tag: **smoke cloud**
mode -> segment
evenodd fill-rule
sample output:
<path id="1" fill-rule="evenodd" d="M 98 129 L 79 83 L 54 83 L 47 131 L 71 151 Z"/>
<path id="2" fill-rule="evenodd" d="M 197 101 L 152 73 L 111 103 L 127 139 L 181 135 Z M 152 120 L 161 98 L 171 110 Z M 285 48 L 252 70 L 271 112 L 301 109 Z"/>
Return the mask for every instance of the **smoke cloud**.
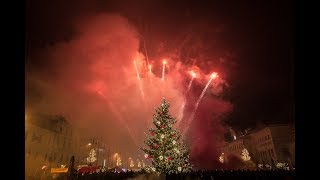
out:
<path id="1" fill-rule="evenodd" d="M 133 155 L 142 154 L 138 147 L 143 145 L 144 133 L 152 124 L 152 116 L 155 108 L 159 106 L 162 98 L 165 97 L 171 105 L 170 112 L 172 116 L 177 117 L 183 103 L 187 105 L 183 108 L 184 116 L 181 120 L 179 128 L 184 129 L 185 121 L 190 115 L 193 110 L 194 105 L 208 79 L 208 75 L 204 74 L 198 67 L 185 65 L 182 60 L 175 60 L 167 59 L 164 82 L 161 77 L 162 59 L 152 59 L 152 73 L 150 74 L 144 55 L 140 51 L 140 36 L 134 26 L 124 17 L 114 14 L 100 14 L 75 20 L 73 25 L 75 33 L 72 40 L 57 43 L 34 56 L 30 57 L 46 62 L 45 70 L 28 71 L 26 78 L 26 111 L 31 114 L 36 113 L 60 114 L 65 115 L 77 132 L 80 137 L 102 136 L 108 146 L 115 150 Z M 223 91 L 225 82 L 221 79 L 211 86 L 201 102 L 190 127 L 190 132 L 188 142 L 193 162 L 207 162 L 198 164 L 198 167 L 214 168 L 214 164 L 208 162 L 218 160 L 218 148 L 223 140 L 225 129 L 221 122 L 223 115 L 231 111 L 232 105 L 218 97 Z M 198 75 L 194 81 L 190 93 L 186 94 L 186 89 L 191 78 L 189 71 L 194 70 Z M 139 81 L 134 65 L 135 60 L 140 78 Z"/>

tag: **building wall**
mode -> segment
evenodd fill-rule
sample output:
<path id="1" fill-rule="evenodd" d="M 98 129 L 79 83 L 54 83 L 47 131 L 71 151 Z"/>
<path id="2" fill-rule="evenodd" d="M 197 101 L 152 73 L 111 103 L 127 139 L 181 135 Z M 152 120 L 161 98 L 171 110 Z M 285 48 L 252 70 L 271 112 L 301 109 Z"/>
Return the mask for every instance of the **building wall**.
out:
<path id="1" fill-rule="evenodd" d="M 60 123 L 50 129 L 45 128 L 41 127 L 36 124 L 30 122 L 26 122 L 25 127 L 25 164 L 26 176 L 35 175 L 41 172 L 41 167 L 45 166 L 49 169 L 52 167 L 59 167 L 62 165 L 68 166 L 71 156 L 74 155 L 74 146 L 73 135 L 71 129 L 69 125 L 64 123 Z M 47 121 L 44 118 L 43 121 Z"/>
<path id="2" fill-rule="evenodd" d="M 228 156 L 230 155 L 234 155 L 240 157 L 242 150 L 242 149 L 246 148 L 244 146 L 244 140 L 242 139 L 238 139 L 236 140 L 235 140 L 227 144 L 224 149 L 224 153 Z"/>
<path id="3" fill-rule="evenodd" d="M 275 166 L 279 162 L 287 162 L 291 161 L 294 166 L 295 162 L 295 151 L 294 144 L 295 146 L 294 137 L 294 127 L 287 125 L 272 125 L 259 129 L 254 130 L 250 133 L 236 140 L 226 143 L 222 150 L 227 156 L 232 154 L 241 157 L 242 150 L 245 148 L 249 151 L 250 156 L 253 162 L 257 164 L 267 164 Z"/>
<path id="4" fill-rule="evenodd" d="M 249 135 L 251 140 L 252 146 L 254 146 L 255 151 L 254 156 L 256 163 L 261 164 L 271 164 L 276 162 L 273 162 L 277 159 L 277 155 L 273 141 L 273 137 L 269 128 L 264 128 L 260 130 Z"/>

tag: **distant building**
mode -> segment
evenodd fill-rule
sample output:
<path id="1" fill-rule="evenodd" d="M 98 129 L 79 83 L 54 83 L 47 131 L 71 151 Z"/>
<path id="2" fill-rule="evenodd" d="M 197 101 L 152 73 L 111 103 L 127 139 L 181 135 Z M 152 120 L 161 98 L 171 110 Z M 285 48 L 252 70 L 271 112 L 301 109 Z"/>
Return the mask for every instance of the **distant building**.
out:
<path id="1" fill-rule="evenodd" d="M 293 165 L 295 164 L 295 150 L 294 127 L 290 125 L 267 125 L 267 126 L 253 130 L 235 140 L 226 143 L 222 149 L 222 151 L 227 158 L 230 155 L 235 155 L 240 157 L 243 149 L 246 148 L 250 154 L 252 161 L 258 164 L 267 164 L 275 166 L 279 162 L 284 162 L 288 163 L 290 160 Z"/>
<path id="2" fill-rule="evenodd" d="M 36 175 L 44 169 L 52 167 L 61 167 L 62 164 L 68 166 L 71 156 L 74 155 L 74 151 L 75 143 L 73 133 L 70 125 L 63 116 L 41 115 L 31 115 L 26 119 L 25 126 L 25 162 L 26 176 L 32 175 Z"/>

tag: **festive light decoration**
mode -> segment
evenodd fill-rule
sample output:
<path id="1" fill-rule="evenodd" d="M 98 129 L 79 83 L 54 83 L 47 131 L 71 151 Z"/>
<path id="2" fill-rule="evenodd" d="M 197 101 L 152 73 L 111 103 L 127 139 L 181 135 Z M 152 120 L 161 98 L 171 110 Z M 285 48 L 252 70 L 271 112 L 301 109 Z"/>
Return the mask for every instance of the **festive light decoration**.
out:
<path id="1" fill-rule="evenodd" d="M 224 153 L 222 153 L 219 157 L 219 161 L 222 163 L 224 163 Z"/>
<path id="2" fill-rule="evenodd" d="M 91 149 L 89 153 L 89 157 L 87 157 L 87 161 L 88 163 L 92 163 L 96 161 L 98 159 L 94 156 L 96 156 L 96 153 L 94 149 Z"/>
<path id="3" fill-rule="evenodd" d="M 150 156 L 147 154 L 145 154 L 144 157 L 147 158 Z"/>
<path id="4" fill-rule="evenodd" d="M 118 155 L 116 163 L 117 166 L 121 166 L 122 164 L 121 159 Z"/>
<path id="5" fill-rule="evenodd" d="M 130 162 L 130 166 L 131 168 L 134 167 L 134 163 L 132 159 Z"/>
<path id="6" fill-rule="evenodd" d="M 269 169 L 273 168 L 268 164 L 266 164 L 265 167 Z"/>
<path id="7" fill-rule="evenodd" d="M 169 109 L 170 105 L 164 98 L 161 104 L 156 110 L 156 114 L 153 117 L 154 129 L 149 129 L 149 132 L 154 132 L 154 135 L 149 136 L 147 135 L 145 142 L 146 145 L 149 146 L 149 149 L 141 148 L 145 153 L 146 157 L 150 157 L 152 160 L 152 165 L 144 168 L 147 172 L 153 172 L 152 168 L 159 173 L 168 173 L 191 172 L 192 166 L 189 162 L 189 154 L 186 148 L 180 140 L 180 136 L 178 131 L 172 128 L 176 121 L 169 113 Z"/>
<path id="8" fill-rule="evenodd" d="M 278 169 L 282 169 L 289 170 L 289 166 L 288 163 L 277 163 L 276 166 Z"/>
<path id="9" fill-rule="evenodd" d="M 251 159 L 251 156 L 250 158 L 249 153 L 247 149 L 245 147 L 242 151 L 241 158 L 245 161 L 247 161 Z"/>

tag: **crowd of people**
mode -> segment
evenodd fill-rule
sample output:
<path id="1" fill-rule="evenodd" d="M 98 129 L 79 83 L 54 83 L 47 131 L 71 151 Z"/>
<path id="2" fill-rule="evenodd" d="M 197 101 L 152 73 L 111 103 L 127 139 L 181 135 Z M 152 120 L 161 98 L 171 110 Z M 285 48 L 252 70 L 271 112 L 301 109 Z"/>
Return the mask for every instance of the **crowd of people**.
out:
<path id="1" fill-rule="evenodd" d="M 276 180 L 278 179 L 293 180 L 295 176 L 295 171 L 293 170 L 287 171 L 289 170 L 259 170 L 255 171 L 245 170 L 216 170 L 212 171 L 194 171 L 189 173 L 177 174 L 164 174 L 148 173 L 128 171 L 126 172 L 110 172 L 88 173 L 83 173 L 74 175 L 73 179 L 82 180 L 93 180 L 116 179 L 157 179 L 215 179 L 213 180 L 220 179 L 233 179 L 237 178 L 244 179 L 255 179 L 253 180 L 262 179 L 271 179 Z"/>

